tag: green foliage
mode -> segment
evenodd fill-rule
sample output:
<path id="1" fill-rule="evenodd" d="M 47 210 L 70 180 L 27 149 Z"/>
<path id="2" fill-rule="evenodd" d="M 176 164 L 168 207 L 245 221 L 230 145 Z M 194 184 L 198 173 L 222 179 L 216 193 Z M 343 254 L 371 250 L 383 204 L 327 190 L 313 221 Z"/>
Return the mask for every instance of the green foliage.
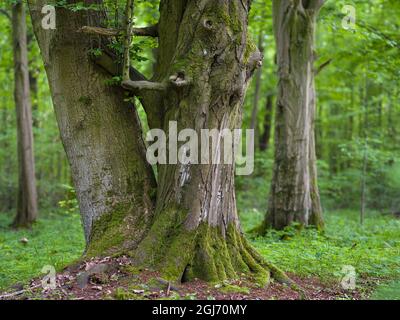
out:
<path id="1" fill-rule="evenodd" d="M 34 39 L 30 23 L 28 23 L 28 36 L 32 39 L 29 43 L 29 64 L 32 86 L 31 95 L 33 119 L 34 146 L 39 204 L 41 208 L 48 208 L 57 206 L 58 202 L 66 197 L 64 185 L 70 183 L 70 173 L 65 154 L 61 142 L 52 104 L 46 75 L 37 44 Z M 9 211 L 15 208 L 18 183 L 18 167 L 15 107 L 13 97 L 13 82 L 14 78 L 13 67 L 13 58 L 11 40 L 11 29 L 9 21 L 4 15 L 0 14 L 0 26 L 3 30 L 0 41 L 0 166 L 2 174 L 0 176 L 0 211 Z"/>
<path id="2" fill-rule="evenodd" d="M 319 184 L 323 201 L 325 207 L 330 208 L 358 208 L 360 203 L 361 187 L 361 181 L 364 174 L 362 171 L 364 156 L 367 162 L 366 183 L 367 207 L 371 209 L 378 210 L 382 212 L 397 212 L 400 208 L 400 204 L 397 196 L 400 192 L 400 165 L 397 161 L 394 153 L 385 149 L 384 141 L 370 140 L 367 146 L 360 138 L 355 140 L 339 145 L 339 151 L 335 158 L 341 162 L 347 164 L 340 170 L 334 173 L 330 171 L 329 164 L 325 161 L 321 160 L 318 164 L 320 177 Z"/>
<path id="3" fill-rule="evenodd" d="M 283 271 L 293 273 L 304 277 L 315 276 L 327 281 L 338 281 L 343 276 L 341 272 L 344 265 L 351 265 L 355 267 L 358 278 L 395 279 L 400 277 L 400 220 L 390 215 L 383 215 L 375 211 L 369 211 L 363 226 L 359 225 L 359 211 L 349 209 L 337 211 L 326 210 L 325 215 L 326 228 L 322 234 L 313 228 L 301 230 L 294 225 L 282 231 L 270 231 L 265 237 L 253 238 L 251 242 L 255 247 L 265 258 L 279 266 Z M 245 231 L 250 231 L 259 226 L 264 217 L 267 207 L 268 192 L 273 163 L 265 154 L 257 154 L 255 162 L 256 168 L 255 173 L 249 177 L 241 177 L 237 178 L 238 204 L 241 221 Z M 329 173 L 328 165 L 324 162 L 319 162 L 320 177 L 319 182 L 325 206 L 350 208 L 359 206 L 360 192 L 360 170 L 350 169 L 335 175 Z M 389 193 L 398 190 L 398 167 L 388 162 L 387 167 L 384 171 L 385 178 L 379 180 L 369 177 L 369 186 L 385 186 L 380 198 L 374 200 L 382 202 L 386 192 L 387 199 L 396 199 L 396 195 Z M 370 206 L 374 205 L 372 196 L 379 194 L 373 189 L 369 191 Z"/>
<path id="4" fill-rule="evenodd" d="M 83 2 L 70 3 L 70 4 L 65 0 L 61 0 L 56 2 L 56 6 L 62 8 L 68 9 L 72 11 L 73 12 L 83 11 L 94 10 L 99 10 L 101 9 L 101 5 L 95 4 L 90 4 Z"/>
<path id="5" fill-rule="evenodd" d="M 385 278 L 400 278 L 400 221 L 390 216 L 383 216 L 373 212 L 369 213 L 364 225 L 360 226 L 357 212 L 347 211 L 338 211 L 325 213 L 326 225 L 325 233 L 321 233 L 314 229 L 299 230 L 294 226 L 281 231 L 272 230 L 264 237 L 254 239 L 253 243 L 260 253 L 266 257 L 272 262 L 278 264 L 284 271 L 296 274 L 304 277 L 315 276 L 327 281 L 333 280 L 338 281 L 342 276 L 341 271 L 344 265 L 352 265 L 356 270 L 358 276 L 364 278 L 368 277 Z M 247 220 L 254 219 L 253 225 L 259 222 L 259 215 L 252 212 L 244 212 L 241 216 L 248 216 Z"/>
<path id="6" fill-rule="evenodd" d="M 59 206 L 63 211 L 64 212 L 72 214 L 79 214 L 79 206 L 78 202 L 76 198 L 76 194 L 75 190 L 72 186 L 68 185 L 64 185 L 65 188 L 67 192 L 67 197 L 63 200 L 59 201 Z"/>
<path id="7" fill-rule="evenodd" d="M 56 270 L 60 270 L 74 260 L 79 258 L 84 249 L 84 242 L 80 218 L 78 214 L 66 214 L 62 212 L 49 211 L 45 213 L 41 211 L 41 217 L 37 223 L 33 225 L 32 230 L 25 230 L 15 231 L 8 228 L 12 221 L 12 215 L 3 213 L 0 214 L 0 288 L 2 289 L 16 283 L 24 283 L 33 277 L 40 276 L 43 266 L 48 265 L 54 266 Z M 27 238 L 29 242 L 25 244 L 19 241 L 23 238 Z"/>
<path id="8" fill-rule="evenodd" d="M 400 300 L 400 282 L 396 281 L 391 283 L 382 285 L 378 287 L 372 295 L 371 298 L 373 300 Z"/>
<path id="9" fill-rule="evenodd" d="M 122 76 L 115 76 L 111 78 L 105 83 L 110 86 L 120 85 L 122 81 Z"/>
<path id="10" fill-rule="evenodd" d="M 398 31 L 400 11 L 399 1 L 378 1 L 371 8 L 370 1 L 360 0 L 349 1 L 348 0 L 328 1 L 321 11 L 318 23 L 315 68 L 332 59 L 331 63 L 319 73 L 316 79 L 318 99 L 317 103 L 316 136 L 316 145 L 319 162 L 319 182 L 323 206 L 328 209 L 345 208 L 352 208 L 356 209 L 360 206 L 361 184 L 364 156 L 366 152 L 367 162 L 366 182 L 367 192 L 367 208 L 384 212 L 399 211 L 398 195 L 400 191 L 400 179 L 398 167 L 399 149 L 399 137 L 396 124 L 399 120 L 399 93 L 397 81 L 399 77 L 399 40 Z M 250 16 L 250 32 L 255 40 L 260 34 L 264 50 L 264 63 L 262 69 L 261 86 L 256 127 L 256 139 L 263 131 L 266 97 L 271 94 L 275 95 L 276 80 L 275 47 L 273 34 L 271 1 L 254 0 Z M 273 166 L 269 165 L 264 169 L 265 186 L 258 180 L 239 177 L 239 191 L 251 187 L 259 196 L 253 205 L 250 200 L 249 205 L 258 207 L 265 206 L 267 200 L 266 196 Z M 253 108 L 256 83 L 253 80 L 246 96 L 244 119 L 244 126 L 249 127 Z M 345 15 L 342 11 L 345 5 L 353 5 L 356 10 L 356 30 L 346 30 L 342 25 Z M 272 160 L 273 151 L 264 155 L 266 164 Z M 252 176 L 258 177 L 260 170 L 256 159 L 256 174 Z M 272 147 L 273 136 L 269 142 Z"/>
<path id="11" fill-rule="evenodd" d="M 262 211 L 266 209 L 267 200 L 270 186 L 270 182 L 272 178 L 273 166 L 273 159 L 272 150 L 268 150 L 267 152 L 256 152 L 254 162 L 254 173 L 249 176 L 240 176 L 236 177 L 236 187 L 239 206 L 245 210 L 247 208 Z"/>
<path id="12" fill-rule="evenodd" d="M 102 49 L 98 48 L 94 48 L 89 50 L 89 54 L 93 55 L 94 57 L 98 57 L 102 55 L 103 53 Z"/>
<path id="13" fill-rule="evenodd" d="M 353 142 L 342 144 L 338 156 L 345 162 L 351 162 L 352 166 L 343 169 L 335 173 L 331 172 L 328 162 L 322 160 L 318 160 L 319 186 L 323 207 L 328 210 L 343 209 L 350 208 L 356 210 L 360 208 L 361 195 L 362 163 L 364 155 L 364 145 L 361 141 Z M 366 177 L 367 191 L 367 207 L 372 210 L 378 210 L 383 213 L 396 212 L 400 210 L 400 202 L 397 197 L 400 192 L 400 166 L 393 157 L 393 152 L 388 151 L 373 147 L 372 142 L 368 150 L 368 169 Z M 236 178 L 236 188 L 238 192 L 238 197 L 239 206 L 245 210 L 254 209 L 264 213 L 267 208 L 267 204 L 273 169 L 273 160 L 272 149 L 265 152 L 257 152 L 255 156 L 255 172 L 250 176 L 240 176 Z"/>

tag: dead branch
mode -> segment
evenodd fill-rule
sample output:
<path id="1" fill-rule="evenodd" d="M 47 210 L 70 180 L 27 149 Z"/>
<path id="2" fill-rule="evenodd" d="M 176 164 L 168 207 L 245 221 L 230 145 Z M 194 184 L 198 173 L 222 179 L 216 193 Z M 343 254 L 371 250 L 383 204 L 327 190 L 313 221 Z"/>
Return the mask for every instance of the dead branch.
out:
<path id="1" fill-rule="evenodd" d="M 315 75 L 317 75 L 326 67 L 333 61 L 333 59 L 329 59 L 318 67 L 316 72 Z"/>
<path id="2" fill-rule="evenodd" d="M 140 81 L 124 80 L 122 83 L 122 87 L 128 90 L 134 91 L 135 92 L 143 90 L 163 91 L 167 89 L 167 85 L 164 83 L 155 82 L 147 81 Z"/>
<path id="3" fill-rule="evenodd" d="M 0 300 L 7 298 L 9 298 L 20 295 L 24 293 L 32 290 L 35 289 L 39 288 L 42 285 L 40 284 L 33 286 L 27 289 L 22 290 L 0 296 Z"/>
<path id="4" fill-rule="evenodd" d="M 77 31 L 83 33 L 97 35 L 109 37 L 121 35 L 123 32 L 124 31 L 117 29 L 107 28 L 88 26 L 83 26 L 82 28 Z"/>
<path id="5" fill-rule="evenodd" d="M 110 37 L 115 37 L 123 34 L 125 32 L 121 29 L 105 28 L 100 27 L 84 26 L 82 28 L 77 31 L 83 33 L 96 35 Z M 132 34 L 138 36 L 158 37 L 158 25 L 155 25 L 146 27 L 138 28 L 132 28 Z"/>

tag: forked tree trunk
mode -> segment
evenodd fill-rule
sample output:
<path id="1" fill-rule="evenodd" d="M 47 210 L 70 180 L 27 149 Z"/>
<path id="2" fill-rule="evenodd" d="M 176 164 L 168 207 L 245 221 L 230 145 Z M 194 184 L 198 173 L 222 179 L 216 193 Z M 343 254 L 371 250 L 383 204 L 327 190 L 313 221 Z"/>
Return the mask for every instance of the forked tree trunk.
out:
<path id="1" fill-rule="evenodd" d="M 17 200 L 17 213 L 13 225 L 15 227 L 26 227 L 36 220 L 37 216 L 37 195 L 35 173 L 35 164 L 33 148 L 32 115 L 30 96 L 28 61 L 26 19 L 25 10 L 22 2 L 18 2 L 12 6 L 12 28 L 14 61 L 14 81 L 15 85 L 14 92 L 14 96 L 16 108 L 17 122 L 18 163 L 18 170 L 19 180 Z"/>
<path id="2" fill-rule="evenodd" d="M 150 199 L 152 186 L 142 144 L 139 140 L 141 134 L 135 111 L 123 104 L 124 91 L 104 85 L 105 75 L 88 61 L 87 52 L 90 47 L 86 36 L 75 32 L 86 22 L 79 15 L 62 9 L 57 11 L 57 31 L 41 31 L 36 7 L 31 8 L 51 87 L 62 138 L 71 164 L 88 240 L 89 254 L 106 254 L 114 237 L 130 237 L 134 239 L 129 247 L 121 247 L 121 243 L 114 245 L 132 255 L 138 265 L 153 268 L 162 272 L 166 278 L 178 281 L 196 278 L 212 281 L 235 277 L 242 273 L 251 273 L 264 284 L 268 279 L 270 270 L 281 280 L 287 279 L 280 271 L 263 260 L 246 241 L 241 232 L 236 206 L 234 184 L 234 164 L 177 164 L 159 165 L 157 199 L 153 217 Z M 169 121 L 178 121 L 178 130 L 191 127 L 200 135 L 200 129 L 232 129 L 241 127 L 243 101 L 248 82 L 255 68 L 261 64 L 261 55 L 247 37 L 247 23 L 250 0 L 162 0 L 160 4 L 159 49 L 155 75 L 152 80 L 160 83 L 157 88 L 165 87 L 165 91 L 149 91 L 149 82 L 140 93 L 150 128 L 162 128 L 168 133 Z M 213 146 L 217 155 L 224 154 L 222 137 L 218 136 Z M 89 11 L 91 25 L 100 26 L 100 22 L 93 19 L 97 14 Z M 118 213 L 110 203 L 114 201 L 121 204 Z M 117 234 L 120 228 L 131 232 Z M 131 219 L 120 219 L 126 215 Z"/>
<path id="3" fill-rule="evenodd" d="M 305 226 L 312 224 L 318 227 L 323 227 L 322 211 L 317 181 L 314 123 L 316 100 L 314 74 L 316 17 L 323 2 L 322 0 L 274 0 L 273 5 L 273 11 L 278 63 L 279 82 L 278 89 L 276 117 L 275 152 L 275 166 L 269 201 L 269 205 L 264 226 L 281 229 L 296 221 Z"/>

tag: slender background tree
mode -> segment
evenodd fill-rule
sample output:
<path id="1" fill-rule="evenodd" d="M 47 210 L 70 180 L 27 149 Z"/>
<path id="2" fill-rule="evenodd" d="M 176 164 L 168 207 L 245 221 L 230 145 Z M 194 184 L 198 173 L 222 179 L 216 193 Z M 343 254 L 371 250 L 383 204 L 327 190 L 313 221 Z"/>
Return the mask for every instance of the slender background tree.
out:
<path id="1" fill-rule="evenodd" d="M 26 227 L 36 220 L 37 216 L 37 196 L 35 170 L 35 163 L 33 145 L 32 116 L 30 93 L 30 85 L 28 61 L 27 32 L 25 10 L 23 1 L 19 1 L 12 6 L 12 27 L 14 58 L 14 95 L 17 118 L 17 122 L 19 178 L 17 205 L 17 212 L 16 217 L 13 223 L 13 227 Z"/>
<path id="2" fill-rule="evenodd" d="M 316 95 L 314 80 L 315 73 L 314 64 L 316 59 L 315 36 L 318 12 L 325 1 L 306 1 L 278 0 L 273 2 L 273 10 L 276 44 L 277 42 L 278 89 L 276 117 L 275 148 L 275 165 L 269 200 L 269 204 L 264 226 L 281 229 L 295 222 L 306 226 L 310 224 L 319 227 L 323 227 L 322 211 L 317 181 L 314 122 L 315 118 Z"/>

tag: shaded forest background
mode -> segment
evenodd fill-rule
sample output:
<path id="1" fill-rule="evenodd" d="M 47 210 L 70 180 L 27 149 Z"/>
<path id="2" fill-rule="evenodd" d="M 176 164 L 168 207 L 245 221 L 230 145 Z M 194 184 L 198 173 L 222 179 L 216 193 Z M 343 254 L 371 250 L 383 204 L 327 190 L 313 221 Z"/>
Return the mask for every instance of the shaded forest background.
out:
<path id="1" fill-rule="evenodd" d="M 387 212 L 400 210 L 400 176 L 398 123 L 399 119 L 399 43 L 398 34 L 400 6 L 397 1 L 376 1 L 373 6 L 367 1 L 354 1 L 356 12 L 356 30 L 345 30 L 342 25 L 344 5 L 351 5 L 352 1 L 329 1 L 320 14 L 317 41 L 318 59 L 317 64 L 326 65 L 316 78 L 318 97 L 316 127 L 316 134 L 320 192 L 324 209 L 352 208 L 357 210 L 360 206 L 363 181 L 365 177 L 366 193 L 365 201 L 368 209 Z M 271 2 L 254 0 L 250 21 L 250 30 L 254 40 L 264 51 L 264 63 L 260 75 L 256 75 L 246 96 L 244 128 L 255 127 L 257 137 L 256 146 L 257 150 L 255 172 L 252 176 L 238 179 L 238 191 L 243 207 L 251 204 L 264 213 L 272 173 L 273 159 L 274 112 L 276 89 L 275 45 L 272 28 Z M 36 168 L 40 209 L 53 208 L 66 199 L 71 199 L 72 185 L 68 165 L 60 140 L 46 77 L 31 27 L 28 22 L 29 62 L 33 111 Z M 9 212 L 15 209 L 18 180 L 17 168 L 16 127 L 13 94 L 13 67 L 10 24 L 6 15 L 0 15 L 2 34 L 0 41 L 0 164 L 2 171 L 0 178 L 0 210 Z M 156 44 L 153 39 L 137 39 L 136 43 L 137 53 L 136 60 L 140 61 L 141 71 L 145 74 L 151 74 L 153 60 L 152 51 Z M 138 4 L 137 25 L 149 24 L 158 20 L 158 1 L 143 1 Z M 246 190 L 252 190 L 248 195 L 240 193 Z M 249 199 L 249 194 L 257 200 Z"/>

